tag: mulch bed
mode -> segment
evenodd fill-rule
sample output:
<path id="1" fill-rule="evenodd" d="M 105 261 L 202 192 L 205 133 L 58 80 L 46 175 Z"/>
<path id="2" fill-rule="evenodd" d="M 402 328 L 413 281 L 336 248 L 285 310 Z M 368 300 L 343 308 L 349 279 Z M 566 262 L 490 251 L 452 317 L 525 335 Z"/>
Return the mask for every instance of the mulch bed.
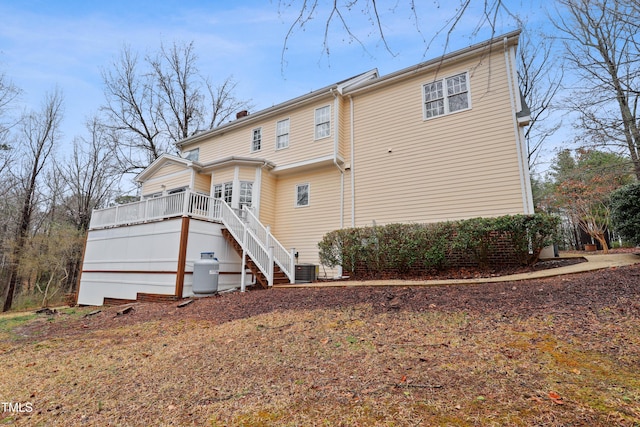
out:
<path id="1" fill-rule="evenodd" d="M 171 318 L 206 320 L 218 324 L 274 311 L 333 308 L 342 308 L 359 304 L 369 304 L 377 311 L 422 311 L 432 309 L 447 311 L 463 310 L 480 314 L 497 313 L 505 317 L 541 314 L 559 314 L 593 312 L 605 307 L 636 315 L 640 315 L 640 263 L 632 266 L 525 281 L 449 286 L 402 286 L 350 287 L 348 280 L 343 287 L 254 290 L 244 293 L 235 292 L 217 296 L 201 298 L 183 307 L 178 307 L 179 302 L 157 303 L 135 303 L 127 314 L 117 315 L 123 306 L 101 308 L 101 312 L 81 319 L 70 319 L 66 322 L 51 322 L 32 325 L 34 333 L 41 337 L 82 333 L 88 330 L 104 329 L 127 324 Z M 22 331 L 21 335 L 28 337 L 32 334 L 28 329 Z"/>

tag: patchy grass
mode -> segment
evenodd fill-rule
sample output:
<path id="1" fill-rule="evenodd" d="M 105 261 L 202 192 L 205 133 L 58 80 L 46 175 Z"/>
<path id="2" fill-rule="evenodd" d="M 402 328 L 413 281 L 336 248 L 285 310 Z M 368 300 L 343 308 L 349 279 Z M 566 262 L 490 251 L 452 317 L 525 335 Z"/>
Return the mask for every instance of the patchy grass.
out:
<path id="1" fill-rule="evenodd" d="M 376 311 L 368 304 L 340 308 L 277 311 L 217 325 L 211 321 L 170 319 L 142 322 L 53 336 L 32 335 L 27 339 L 7 341 L 0 348 L 0 364 L 3 368 L 0 401 L 30 403 L 34 411 L 1 413 L 0 424 L 27 426 L 122 425 L 297 426 L 302 425 L 335 426 L 396 426 L 415 425 L 468 426 L 537 425 L 640 426 L 640 318 L 603 310 L 577 322 L 573 314 L 551 316 L 543 314 L 519 318 L 432 309 L 420 312 Z M 25 327 L 36 328 L 44 321 L 33 314 L 0 320 L 0 332 L 10 336 Z M 70 316 L 81 317 L 86 311 L 54 317 L 52 322 L 63 322 Z"/>

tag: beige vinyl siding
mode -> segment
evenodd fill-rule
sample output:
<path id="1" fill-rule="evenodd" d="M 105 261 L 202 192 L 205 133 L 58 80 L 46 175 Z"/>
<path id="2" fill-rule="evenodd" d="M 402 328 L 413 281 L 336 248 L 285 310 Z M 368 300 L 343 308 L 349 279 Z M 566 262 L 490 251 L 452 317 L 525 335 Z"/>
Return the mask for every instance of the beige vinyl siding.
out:
<path id="1" fill-rule="evenodd" d="M 308 160 L 333 154 L 333 138 L 335 126 L 333 96 L 328 96 L 326 99 L 308 104 L 283 114 L 252 122 L 241 128 L 229 130 L 222 135 L 215 136 L 206 141 L 194 144 L 193 148 L 200 147 L 199 162 L 206 163 L 232 156 L 239 156 L 253 158 L 265 158 L 279 166 Z M 331 136 L 314 141 L 315 121 L 315 109 L 331 104 Z M 289 139 L 289 148 L 276 150 L 276 122 L 287 118 L 290 120 Z M 262 127 L 262 147 L 260 151 L 251 152 L 252 130 L 258 127 Z M 189 145 L 185 150 L 189 150 L 193 147 Z"/>
<path id="2" fill-rule="evenodd" d="M 203 174 L 197 173 L 196 172 L 195 179 L 195 191 L 202 193 L 209 194 L 210 192 L 211 177 L 212 176 Z"/>
<path id="3" fill-rule="evenodd" d="M 273 233 L 287 249 L 294 247 L 299 254 L 298 263 L 308 263 L 319 264 L 317 244 L 327 232 L 339 228 L 340 224 L 339 198 L 340 192 L 340 174 L 335 167 L 327 167 L 304 174 L 297 174 L 278 178 L 277 191 L 276 222 L 272 228 Z M 309 206 L 303 207 L 295 207 L 296 197 L 296 184 L 310 184 Z"/>
<path id="4" fill-rule="evenodd" d="M 234 178 L 235 172 L 235 167 L 232 166 L 218 170 L 215 170 L 213 174 L 213 184 L 222 184 L 228 182 L 232 182 Z"/>
<path id="5" fill-rule="evenodd" d="M 148 179 L 143 183 L 141 191 L 143 195 L 148 195 L 163 191 L 164 190 L 168 191 L 176 188 L 189 187 L 191 183 L 191 170 L 181 165 L 172 165 L 170 164 L 163 167 L 152 177 Z"/>
<path id="6" fill-rule="evenodd" d="M 256 173 L 256 169 L 255 165 L 250 167 L 240 167 L 239 170 L 239 180 L 242 181 L 247 181 L 254 182 L 255 180 Z"/>
<path id="7" fill-rule="evenodd" d="M 339 137 L 338 149 L 338 153 L 344 160 L 347 163 L 351 162 L 350 153 L 350 128 L 351 130 L 350 121 L 350 101 L 346 98 L 339 98 L 339 110 L 340 114 L 339 121 L 339 129 L 338 133 Z"/>
<path id="8" fill-rule="evenodd" d="M 355 123 L 356 225 L 365 225 L 374 220 L 379 223 L 402 222 L 428 222 L 473 217 L 523 213 L 523 206 L 515 137 L 503 53 L 499 53 L 481 63 L 476 60 L 439 70 L 437 79 L 468 71 L 472 109 L 423 121 L 422 85 L 433 80 L 433 74 L 418 76 L 377 91 L 355 97 Z"/>
<path id="9" fill-rule="evenodd" d="M 276 217 L 276 202 L 277 180 L 275 176 L 265 170 L 262 172 L 261 183 L 260 206 L 259 220 L 265 225 L 269 225 L 274 226 Z"/>

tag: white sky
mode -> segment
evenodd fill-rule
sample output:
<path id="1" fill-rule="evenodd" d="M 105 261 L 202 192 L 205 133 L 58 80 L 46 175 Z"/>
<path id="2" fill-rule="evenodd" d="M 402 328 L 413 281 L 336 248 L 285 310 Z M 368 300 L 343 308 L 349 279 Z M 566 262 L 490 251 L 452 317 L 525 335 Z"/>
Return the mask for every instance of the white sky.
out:
<path id="1" fill-rule="evenodd" d="M 286 34 L 297 10 L 279 10 L 277 0 L 245 0 L 241 2 L 209 0 L 120 0 L 98 1 L 75 0 L 0 0 L 0 68 L 23 92 L 24 109 L 37 109 L 46 92 L 59 88 L 65 98 L 64 144 L 69 146 L 74 137 L 84 133 L 84 120 L 98 110 L 104 99 L 101 72 L 109 67 L 124 45 L 129 45 L 142 56 L 147 52 L 157 52 L 161 42 L 194 42 L 201 73 L 220 83 L 231 75 L 237 83 L 237 98 L 253 101 L 257 111 L 374 68 L 386 74 L 442 54 L 442 38 L 426 53 L 423 37 L 417 32 L 406 0 L 381 0 L 377 2 L 384 24 L 388 42 L 395 55 L 390 54 L 384 47 L 359 9 L 355 9 L 350 21 L 352 31 L 359 35 L 365 46 L 349 40 L 348 36 L 336 23 L 331 29 L 328 57 L 322 50 L 324 20 L 319 18 L 304 31 L 296 30 L 289 41 L 284 64 L 281 59 Z M 417 0 L 424 38 L 429 39 L 451 14 L 456 0 Z M 511 12 L 523 17 L 530 27 L 542 28 L 547 20 L 544 4 L 553 4 L 552 0 L 535 1 L 509 0 L 507 4 Z M 472 10 L 459 25 L 451 41 L 450 51 L 487 39 L 491 33 L 486 28 L 474 35 L 479 18 Z M 503 14 L 496 32 L 501 34 L 518 28 L 515 20 Z M 476 0 L 481 6 L 485 0 Z M 398 10 L 389 10 L 397 4 Z"/>

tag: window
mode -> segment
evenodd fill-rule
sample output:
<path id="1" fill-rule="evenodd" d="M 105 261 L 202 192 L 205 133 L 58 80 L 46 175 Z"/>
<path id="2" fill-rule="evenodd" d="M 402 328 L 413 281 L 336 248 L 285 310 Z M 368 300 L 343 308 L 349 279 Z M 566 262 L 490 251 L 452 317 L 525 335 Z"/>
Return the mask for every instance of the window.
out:
<path id="1" fill-rule="evenodd" d="M 289 119 L 285 119 L 277 122 L 276 131 L 276 149 L 281 149 L 289 147 Z"/>
<path id="2" fill-rule="evenodd" d="M 183 154 L 183 158 L 184 158 L 191 161 L 198 161 L 199 159 L 199 148 L 197 148 L 192 150 L 184 152 Z"/>
<path id="3" fill-rule="evenodd" d="M 217 199 L 221 199 L 222 197 L 222 184 L 218 184 L 214 186 L 213 197 Z"/>
<path id="4" fill-rule="evenodd" d="M 172 189 L 167 192 L 169 195 L 181 193 L 186 191 L 186 187 L 182 187 L 178 188 Z"/>
<path id="5" fill-rule="evenodd" d="M 296 207 L 303 207 L 309 205 L 309 184 L 297 184 L 296 187 Z"/>
<path id="6" fill-rule="evenodd" d="M 319 139 L 324 138 L 330 136 L 331 127 L 330 122 L 330 106 L 325 106 L 315 110 L 315 139 Z"/>
<path id="7" fill-rule="evenodd" d="M 214 186 L 213 196 L 217 199 L 223 199 L 226 203 L 231 204 L 232 200 L 232 189 L 233 185 L 231 181 L 223 184 L 218 184 Z"/>
<path id="8" fill-rule="evenodd" d="M 240 184 L 240 188 L 239 207 L 242 209 L 243 206 L 247 206 L 248 208 L 252 207 L 252 188 L 253 182 L 241 181 Z"/>
<path id="9" fill-rule="evenodd" d="M 259 151 L 261 150 L 262 132 L 262 128 L 257 128 L 252 130 L 252 140 L 251 151 L 254 152 Z"/>
<path id="10" fill-rule="evenodd" d="M 433 82 L 424 85 L 424 117 L 427 119 L 471 108 L 467 80 L 467 73 L 463 73 L 457 75 Z"/>

